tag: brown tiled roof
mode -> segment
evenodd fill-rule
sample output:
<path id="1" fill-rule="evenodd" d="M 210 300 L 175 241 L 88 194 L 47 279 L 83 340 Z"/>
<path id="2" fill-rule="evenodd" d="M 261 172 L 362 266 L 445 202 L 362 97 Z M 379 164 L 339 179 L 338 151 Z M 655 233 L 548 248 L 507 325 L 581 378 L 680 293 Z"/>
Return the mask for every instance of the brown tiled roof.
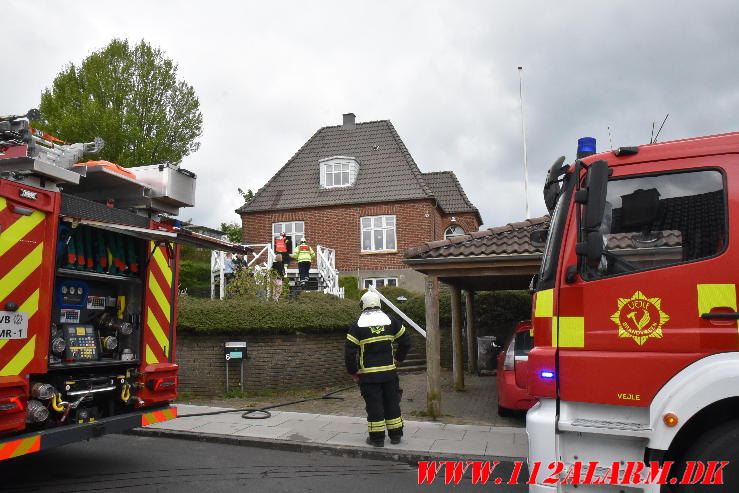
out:
<path id="1" fill-rule="evenodd" d="M 549 216 L 544 216 L 515 223 L 510 223 L 505 226 L 491 228 L 484 230 L 443 240 L 428 242 L 406 251 L 405 255 L 407 259 L 421 259 L 451 257 L 461 257 L 503 255 L 519 255 L 542 254 L 544 245 L 532 244 L 529 237 L 532 231 L 547 228 L 549 224 Z"/>
<path id="2" fill-rule="evenodd" d="M 421 173 L 411 155 L 390 121 L 381 121 L 358 123 L 352 128 L 346 128 L 342 125 L 324 127 L 318 130 L 272 178 L 246 203 L 235 212 L 242 213 L 269 210 L 281 210 L 349 204 L 369 203 L 436 198 L 443 211 L 449 213 L 470 211 L 479 213 L 466 196 L 455 176 L 452 172 Z M 319 160 L 335 156 L 347 156 L 357 158 L 359 169 L 355 184 L 349 187 L 322 189 L 320 185 Z"/>
<path id="3" fill-rule="evenodd" d="M 477 216 L 479 223 L 483 222 L 478 210 L 470 201 L 466 195 L 455 175 L 453 171 L 442 171 L 438 172 L 421 173 L 426 184 L 433 194 L 442 210 L 446 213 L 474 212 Z"/>
<path id="4" fill-rule="evenodd" d="M 236 211 L 238 213 L 268 210 L 293 209 L 305 207 L 315 207 L 355 203 L 364 203 L 431 198 L 432 194 L 423 179 L 420 171 L 389 120 L 358 123 L 351 130 L 340 126 L 323 127 L 314 134 L 281 169 L 255 194 L 254 198 Z M 359 164 L 359 171 L 354 185 L 349 187 L 320 189 L 319 160 L 334 156 L 348 156 L 356 158 Z"/>

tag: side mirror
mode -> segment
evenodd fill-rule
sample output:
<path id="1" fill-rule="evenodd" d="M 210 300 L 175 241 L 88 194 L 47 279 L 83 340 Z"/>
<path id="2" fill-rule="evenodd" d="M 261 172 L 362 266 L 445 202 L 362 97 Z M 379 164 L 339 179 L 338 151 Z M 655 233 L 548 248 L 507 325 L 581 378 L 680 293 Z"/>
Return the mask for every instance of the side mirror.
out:
<path id="1" fill-rule="evenodd" d="M 603 234 L 599 231 L 588 233 L 585 241 L 576 244 L 576 253 L 578 256 L 585 257 L 588 263 L 592 264 L 596 264 L 600 261 L 603 251 Z"/>
<path id="2" fill-rule="evenodd" d="M 611 173 L 607 162 L 602 159 L 591 164 L 588 169 L 585 188 L 576 193 L 575 200 L 583 205 L 581 228 L 583 240 L 576 245 L 576 252 L 578 256 L 585 257 L 589 263 L 593 264 L 599 262 L 603 251 L 603 235 L 600 231 L 605 210 L 608 177 Z"/>
<path id="3" fill-rule="evenodd" d="M 566 171 L 567 167 L 563 165 L 566 156 L 560 156 L 555 162 L 549 170 L 546 177 L 543 191 L 545 204 L 549 213 L 552 214 L 561 190 L 559 179 Z"/>
<path id="4" fill-rule="evenodd" d="M 591 164 L 588 170 L 587 179 L 587 199 L 585 203 L 582 227 L 587 232 L 598 230 L 602 222 L 605 209 L 608 176 L 610 175 L 610 170 L 607 162 L 602 159 Z"/>

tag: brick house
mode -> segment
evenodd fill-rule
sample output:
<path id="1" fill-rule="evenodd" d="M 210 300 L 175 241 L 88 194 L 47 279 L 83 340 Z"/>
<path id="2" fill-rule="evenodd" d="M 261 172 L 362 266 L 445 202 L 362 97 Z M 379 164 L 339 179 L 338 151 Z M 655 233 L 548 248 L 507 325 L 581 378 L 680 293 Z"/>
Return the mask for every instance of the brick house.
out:
<path id="1" fill-rule="evenodd" d="M 336 250 L 336 266 L 342 276 L 356 276 L 361 287 L 387 285 L 394 285 L 422 292 L 424 276 L 402 263 L 403 252 L 422 243 L 477 231 L 482 222 L 479 212 L 467 197 L 452 171 L 425 173 L 421 172 L 389 120 L 356 123 L 354 113 L 344 114 L 343 125 L 320 128 L 275 175 L 246 203 L 236 211 L 242 218 L 243 240 L 247 245 L 271 242 L 283 231 L 292 237 L 295 246 L 303 235 L 311 246 L 319 244 Z"/>

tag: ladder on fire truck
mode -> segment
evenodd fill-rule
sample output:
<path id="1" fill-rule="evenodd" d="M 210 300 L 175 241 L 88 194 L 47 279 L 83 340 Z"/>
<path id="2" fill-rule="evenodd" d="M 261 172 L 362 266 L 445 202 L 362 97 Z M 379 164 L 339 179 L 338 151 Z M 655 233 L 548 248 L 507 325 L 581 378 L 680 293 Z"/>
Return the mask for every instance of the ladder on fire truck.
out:
<path id="1" fill-rule="evenodd" d="M 316 249 L 316 269 L 311 269 L 311 277 L 315 276 L 318 290 L 341 298 L 344 298 L 344 288 L 339 286 L 339 273 L 335 266 L 336 253 L 334 249 L 317 244 Z M 247 268 L 254 266 L 256 273 L 265 272 L 271 268 L 276 254 L 271 244 L 243 245 L 253 250 L 251 253 L 245 255 L 245 264 Z M 213 250 L 211 256 L 211 298 L 215 298 L 217 289 L 219 298 L 223 299 L 225 295 L 225 252 Z M 297 282 L 297 269 L 289 269 L 286 274 L 293 279 L 289 282 Z"/>

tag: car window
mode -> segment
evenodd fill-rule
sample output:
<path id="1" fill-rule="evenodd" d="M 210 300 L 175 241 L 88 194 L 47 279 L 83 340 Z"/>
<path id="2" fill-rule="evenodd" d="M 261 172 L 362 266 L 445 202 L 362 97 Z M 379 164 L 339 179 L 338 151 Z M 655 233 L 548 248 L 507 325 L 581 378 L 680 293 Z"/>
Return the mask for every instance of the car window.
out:
<path id="1" fill-rule="evenodd" d="M 530 351 L 533 347 L 533 337 L 528 330 L 516 334 L 515 349 L 515 356 L 527 356 Z"/>

